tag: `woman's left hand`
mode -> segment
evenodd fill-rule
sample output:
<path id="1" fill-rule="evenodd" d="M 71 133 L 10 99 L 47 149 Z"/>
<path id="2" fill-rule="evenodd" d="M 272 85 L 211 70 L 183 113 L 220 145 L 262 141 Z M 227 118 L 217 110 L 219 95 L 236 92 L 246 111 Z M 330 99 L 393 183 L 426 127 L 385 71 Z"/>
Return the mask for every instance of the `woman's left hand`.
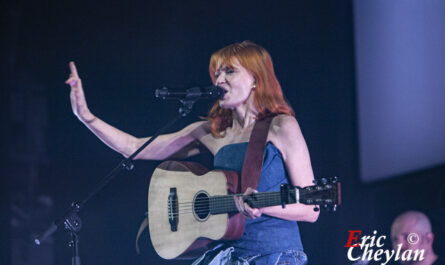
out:
<path id="1" fill-rule="evenodd" d="M 235 204 L 239 212 L 248 218 L 253 219 L 255 219 L 261 216 L 263 212 L 263 208 L 252 208 L 243 200 L 244 196 L 247 196 L 253 193 L 259 192 L 251 188 L 247 188 L 243 196 L 236 196 L 234 197 L 235 201 Z"/>

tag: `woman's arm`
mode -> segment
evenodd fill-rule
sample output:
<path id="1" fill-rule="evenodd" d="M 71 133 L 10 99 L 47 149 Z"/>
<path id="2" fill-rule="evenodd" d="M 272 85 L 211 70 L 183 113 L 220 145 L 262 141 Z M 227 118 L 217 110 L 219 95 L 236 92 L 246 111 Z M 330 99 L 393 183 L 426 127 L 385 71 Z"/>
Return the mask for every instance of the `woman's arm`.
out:
<path id="1" fill-rule="evenodd" d="M 292 185 L 302 187 L 313 185 L 312 181 L 314 177 L 312 169 L 308 150 L 299 126 L 294 117 L 285 115 L 279 115 L 272 121 L 270 135 L 271 140 L 277 148 L 281 151 Z M 248 217 L 255 218 L 265 214 L 283 219 L 297 221 L 315 222 L 318 218 L 320 212 L 314 212 L 314 205 L 294 204 L 287 205 L 284 209 L 280 206 L 275 206 L 258 209 L 252 209 L 245 202 L 244 206 L 246 210 Z M 249 190 L 247 193 L 253 192 L 253 190 Z"/>
<path id="2" fill-rule="evenodd" d="M 69 79 L 65 82 L 71 86 L 70 99 L 73 112 L 83 124 L 99 138 L 103 142 L 109 147 L 127 157 L 129 156 L 147 141 L 150 138 L 137 138 L 118 129 L 103 121 L 91 113 L 87 104 L 81 80 L 79 76 L 74 62 L 69 63 L 71 72 Z M 136 159 L 141 159 L 162 160 L 174 154 L 186 146 L 192 146 L 191 143 L 200 137 L 205 133 L 205 121 L 201 121 L 190 125 L 178 132 L 170 134 L 162 135 L 157 138 L 136 157 Z M 186 152 L 182 152 L 182 155 L 192 155 L 197 153 L 197 148 Z"/>

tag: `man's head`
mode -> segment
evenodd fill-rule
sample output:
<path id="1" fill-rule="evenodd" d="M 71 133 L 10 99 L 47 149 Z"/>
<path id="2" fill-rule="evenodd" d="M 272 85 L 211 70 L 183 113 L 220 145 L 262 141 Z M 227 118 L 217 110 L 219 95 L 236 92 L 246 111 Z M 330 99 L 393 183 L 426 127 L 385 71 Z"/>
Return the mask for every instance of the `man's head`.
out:
<path id="1" fill-rule="evenodd" d="M 391 228 L 391 237 L 394 250 L 397 249 L 399 244 L 402 244 L 401 251 L 410 250 L 414 251 L 417 249 L 422 250 L 423 248 L 425 256 L 434 255 L 432 247 L 434 238 L 431 228 L 431 223 L 426 215 L 418 211 L 408 211 L 398 216 L 394 221 Z"/>

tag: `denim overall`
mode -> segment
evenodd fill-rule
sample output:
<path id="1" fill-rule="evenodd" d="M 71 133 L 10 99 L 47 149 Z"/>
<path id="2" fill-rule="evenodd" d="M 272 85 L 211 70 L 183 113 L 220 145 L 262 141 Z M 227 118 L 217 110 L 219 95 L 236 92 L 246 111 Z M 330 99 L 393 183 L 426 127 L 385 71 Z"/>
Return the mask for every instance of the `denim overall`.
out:
<path id="1" fill-rule="evenodd" d="M 306 264 L 307 258 L 304 253 L 297 222 L 285 220 L 265 215 L 255 219 L 246 219 L 244 235 L 240 239 L 233 241 L 223 242 L 212 250 L 208 252 L 194 262 L 193 265 L 209 264 L 213 265 L 226 264 Z M 286 171 L 280 151 L 269 141 L 265 148 L 262 170 L 257 188 L 258 192 L 276 191 L 280 191 L 280 184 L 289 183 L 289 178 Z M 241 171 L 248 142 L 227 145 L 221 148 L 214 157 L 214 165 L 215 169 Z"/>

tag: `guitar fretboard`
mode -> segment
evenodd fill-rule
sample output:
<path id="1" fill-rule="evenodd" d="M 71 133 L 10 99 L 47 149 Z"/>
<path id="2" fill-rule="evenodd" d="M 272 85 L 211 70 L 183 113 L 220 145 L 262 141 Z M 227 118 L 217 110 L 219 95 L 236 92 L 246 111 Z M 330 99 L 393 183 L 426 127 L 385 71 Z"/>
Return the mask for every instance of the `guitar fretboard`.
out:
<path id="1" fill-rule="evenodd" d="M 246 196 L 241 195 L 243 194 L 236 194 L 220 196 L 214 196 L 210 197 L 210 214 L 220 214 L 227 213 L 238 212 L 238 209 L 236 208 L 234 196 L 244 196 L 243 200 L 249 204 L 253 208 L 259 208 L 280 205 L 282 204 L 281 191 L 275 192 L 266 192 L 256 193 Z M 296 203 L 296 190 L 289 190 L 287 198 L 287 204 L 291 204 Z"/>

